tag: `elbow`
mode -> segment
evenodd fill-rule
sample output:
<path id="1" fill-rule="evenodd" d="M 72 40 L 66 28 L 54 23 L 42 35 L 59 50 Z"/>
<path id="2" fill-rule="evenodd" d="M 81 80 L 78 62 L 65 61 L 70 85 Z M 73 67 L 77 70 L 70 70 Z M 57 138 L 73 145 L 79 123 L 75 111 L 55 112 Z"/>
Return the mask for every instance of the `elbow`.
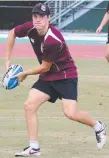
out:
<path id="1" fill-rule="evenodd" d="M 45 68 L 44 67 L 43 72 L 47 72 L 51 69 L 49 68 Z"/>
<path id="2" fill-rule="evenodd" d="M 42 69 L 41 73 L 48 72 L 50 69 L 50 67 L 42 67 Z"/>
<path id="3" fill-rule="evenodd" d="M 50 71 L 50 67 L 48 68 L 46 68 L 46 72 Z"/>

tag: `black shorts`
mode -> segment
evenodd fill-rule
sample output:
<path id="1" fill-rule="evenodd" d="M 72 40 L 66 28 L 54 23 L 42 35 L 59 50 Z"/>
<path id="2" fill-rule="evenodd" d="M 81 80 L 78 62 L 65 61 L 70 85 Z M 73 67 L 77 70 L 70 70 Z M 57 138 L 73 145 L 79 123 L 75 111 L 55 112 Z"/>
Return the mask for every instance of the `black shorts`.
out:
<path id="1" fill-rule="evenodd" d="M 39 90 L 49 95 L 50 96 L 50 100 L 49 101 L 53 103 L 59 98 L 60 99 L 64 98 L 65 99 L 77 100 L 77 92 L 78 94 L 77 89 L 78 79 L 76 78 L 72 79 L 66 79 L 54 81 L 44 81 L 39 79 L 38 81 L 33 84 L 32 88 L 38 89 Z"/>
<path id="2" fill-rule="evenodd" d="M 106 44 L 109 44 L 109 34 L 108 32 L 107 40 Z"/>

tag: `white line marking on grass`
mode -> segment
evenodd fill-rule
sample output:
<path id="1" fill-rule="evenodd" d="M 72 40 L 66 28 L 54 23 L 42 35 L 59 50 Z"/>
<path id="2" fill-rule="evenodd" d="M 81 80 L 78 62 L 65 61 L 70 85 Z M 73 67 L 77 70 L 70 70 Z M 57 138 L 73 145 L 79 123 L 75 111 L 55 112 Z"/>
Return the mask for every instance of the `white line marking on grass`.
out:
<path id="1" fill-rule="evenodd" d="M 4 117 L 0 116 L 0 120 L 7 120 L 18 121 L 16 120 L 20 121 L 24 121 L 26 119 L 23 117 L 13 117 L 15 116 L 11 117 Z M 42 117 L 40 116 L 37 118 L 42 119 L 65 119 L 68 117 L 60 116 L 46 116 Z M 92 117 L 95 119 L 102 119 L 100 118 L 105 119 L 109 119 L 109 117 L 105 117 L 101 116 L 103 117 Z"/>

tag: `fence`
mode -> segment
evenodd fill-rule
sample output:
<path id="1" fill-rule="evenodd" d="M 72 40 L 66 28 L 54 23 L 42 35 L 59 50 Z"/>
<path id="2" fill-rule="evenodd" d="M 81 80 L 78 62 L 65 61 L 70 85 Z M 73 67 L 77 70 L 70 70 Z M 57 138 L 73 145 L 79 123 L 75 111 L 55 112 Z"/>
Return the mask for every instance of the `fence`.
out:
<path id="1" fill-rule="evenodd" d="M 27 21 L 30 21 L 31 19 L 31 15 L 30 15 L 32 7 L 37 3 L 39 2 L 37 1 L 20 1 L 22 2 L 15 1 L 17 2 L 12 1 L 8 2 L 3 1 L 1 2 L 0 3 L 0 20 L 1 18 L 0 26 L 0 30 L 6 30 L 11 29 L 17 25 L 21 24 Z M 91 10 L 86 14 L 85 14 L 76 20 L 75 21 L 76 10 L 80 8 L 79 7 L 72 9 L 71 12 L 68 12 L 71 14 L 73 21 L 71 24 L 67 25 L 68 26 L 62 29 L 65 31 L 80 31 L 78 32 L 88 31 L 95 32 L 95 30 L 99 24 L 102 18 L 105 13 L 106 8 L 107 6 L 107 2 L 105 1 L 98 6 L 94 8 L 90 8 Z M 56 6 L 51 5 L 50 7 L 52 15 L 55 15 L 55 12 L 52 12 L 54 7 L 57 11 L 58 10 L 61 8 L 56 8 Z M 64 1 L 62 8 L 67 7 L 65 2 Z M 103 33 L 107 31 L 107 27 L 104 27 Z M 84 7 L 84 10 L 88 8 L 86 7 Z M 44 0 L 43 2 L 45 2 Z"/>

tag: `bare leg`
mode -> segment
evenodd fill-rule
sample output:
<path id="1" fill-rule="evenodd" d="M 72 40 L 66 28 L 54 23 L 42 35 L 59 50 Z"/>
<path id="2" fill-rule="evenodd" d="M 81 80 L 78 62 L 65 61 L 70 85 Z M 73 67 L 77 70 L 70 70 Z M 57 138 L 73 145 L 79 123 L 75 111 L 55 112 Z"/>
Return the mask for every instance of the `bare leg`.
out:
<path id="1" fill-rule="evenodd" d="M 49 95 L 46 94 L 40 91 L 35 89 L 31 89 L 27 100 L 24 105 L 26 119 L 28 134 L 29 139 L 30 143 L 28 148 L 26 148 L 21 152 L 16 153 L 15 156 L 24 156 L 22 157 L 29 156 L 35 156 L 40 155 L 40 149 L 38 141 L 38 120 L 37 111 L 41 104 L 42 104 L 48 100 L 50 99 Z"/>
<path id="2" fill-rule="evenodd" d="M 78 106 L 77 102 L 73 100 L 63 99 L 62 98 L 62 102 L 63 110 L 64 114 L 70 119 L 84 124 L 92 127 L 95 126 L 96 122 L 96 121 L 91 118 L 88 113 L 84 111 L 80 111 Z"/>
<path id="3" fill-rule="evenodd" d="M 70 119 L 84 124 L 88 126 L 93 127 L 94 131 L 96 135 L 97 147 L 99 149 L 103 148 L 104 144 L 105 146 L 106 140 L 106 132 L 104 123 L 100 121 L 96 121 L 92 119 L 87 112 L 79 110 L 77 102 L 75 100 L 63 99 L 62 100 L 62 105 L 64 114 Z"/>
<path id="4" fill-rule="evenodd" d="M 42 104 L 51 98 L 46 94 L 38 90 L 34 89 L 32 89 L 29 94 L 29 96 L 27 100 L 24 105 L 26 119 L 27 127 L 28 132 L 29 140 L 33 141 L 38 140 L 38 120 L 37 111 L 41 104 Z"/>

